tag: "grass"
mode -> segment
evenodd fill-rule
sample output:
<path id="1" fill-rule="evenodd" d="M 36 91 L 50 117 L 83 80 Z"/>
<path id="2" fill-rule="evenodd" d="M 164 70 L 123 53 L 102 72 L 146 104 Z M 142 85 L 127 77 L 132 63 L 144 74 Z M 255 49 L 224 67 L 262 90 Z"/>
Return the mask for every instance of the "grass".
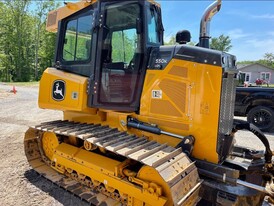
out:
<path id="1" fill-rule="evenodd" d="M 33 82 L 1 82 L 6 85 L 9 85 L 14 86 L 12 85 L 17 86 L 26 86 L 31 87 L 29 86 L 33 87 L 32 86 L 34 87 L 39 85 L 39 82 L 37 81 Z"/>
<path id="2" fill-rule="evenodd" d="M 269 84 L 269 86 L 268 87 L 273 88 L 274 86 L 274 84 Z M 266 87 L 268 86 L 266 85 L 262 85 L 262 87 Z"/>

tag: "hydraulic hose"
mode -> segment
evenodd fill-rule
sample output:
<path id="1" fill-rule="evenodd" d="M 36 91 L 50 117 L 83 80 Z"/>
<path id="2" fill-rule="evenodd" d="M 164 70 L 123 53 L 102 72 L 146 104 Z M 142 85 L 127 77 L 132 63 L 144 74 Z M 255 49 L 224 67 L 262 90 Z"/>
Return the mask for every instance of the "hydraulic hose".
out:
<path id="1" fill-rule="evenodd" d="M 237 130 L 243 130 L 243 129 L 247 130 L 251 132 L 258 137 L 263 144 L 264 144 L 265 148 L 265 163 L 267 164 L 271 164 L 272 162 L 272 158 L 273 154 L 270 148 L 270 145 L 268 140 L 261 130 L 259 128 L 252 124 L 245 121 L 241 120 L 234 119 L 234 129 Z"/>

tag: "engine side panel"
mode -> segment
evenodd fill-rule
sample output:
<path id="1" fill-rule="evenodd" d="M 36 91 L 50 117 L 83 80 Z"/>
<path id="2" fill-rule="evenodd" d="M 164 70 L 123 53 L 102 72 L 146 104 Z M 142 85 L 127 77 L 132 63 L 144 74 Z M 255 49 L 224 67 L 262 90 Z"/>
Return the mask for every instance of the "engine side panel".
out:
<path id="1" fill-rule="evenodd" d="M 222 81 L 222 67 L 178 59 L 172 59 L 163 70 L 148 70 L 146 76 L 143 92 L 141 100 L 140 117 L 152 124 L 156 124 L 164 130 L 170 132 L 183 135 L 193 135 L 195 139 L 194 149 L 192 153 L 194 157 L 212 162 L 218 162 L 217 145 L 218 135 L 219 117 Z"/>

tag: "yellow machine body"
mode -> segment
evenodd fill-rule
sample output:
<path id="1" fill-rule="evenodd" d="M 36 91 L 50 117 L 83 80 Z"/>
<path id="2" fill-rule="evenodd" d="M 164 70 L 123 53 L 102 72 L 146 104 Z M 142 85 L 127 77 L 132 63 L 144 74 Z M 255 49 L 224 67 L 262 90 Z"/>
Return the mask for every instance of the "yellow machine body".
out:
<path id="1" fill-rule="evenodd" d="M 78 2 L 67 2 L 66 5 L 55 10 L 49 12 L 48 15 L 47 19 L 46 30 L 50 32 L 57 32 L 58 30 L 58 22 L 63 19 L 93 4 L 97 2 L 97 0 L 82 0 Z M 156 2 L 153 0 L 149 0 L 149 2 L 160 7 L 160 5 Z"/>
<path id="2" fill-rule="evenodd" d="M 57 32 L 58 28 L 58 21 L 65 18 L 70 15 L 74 14 L 75 12 L 79 11 L 84 8 L 96 2 L 96 0 L 91 0 L 89 1 L 84 0 L 74 3 L 70 2 L 66 3 L 66 5 L 62 7 L 52 11 L 48 13 L 47 23 L 46 27 L 47 31 L 53 32 Z"/>
<path id="3" fill-rule="evenodd" d="M 122 113 L 91 108 L 87 108 L 87 78 L 57 70 L 53 68 L 48 68 L 43 75 L 40 84 L 39 107 L 47 109 L 55 109 L 64 111 L 64 119 L 73 121 L 97 123 L 106 124 L 124 131 L 129 130 L 121 123 L 126 122 L 128 114 L 142 121 L 154 124 L 161 125 L 161 129 L 184 136 L 189 135 L 195 136 L 195 143 L 193 153 L 194 157 L 216 163 L 218 162 L 218 156 L 216 149 L 218 130 L 217 126 L 219 121 L 220 95 L 222 75 L 222 68 L 215 66 L 211 66 L 173 59 L 164 71 L 152 70 L 147 71 L 143 92 L 141 98 L 140 111 L 139 115 L 131 113 Z M 65 80 L 67 87 L 64 100 L 59 102 L 52 99 L 51 95 L 53 82 L 60 79 Z M 129 131 L 143 134 L 161 143 L 166 143 L 172 146 L 176 146 L 181 140 L 164 135 L 159 136 L 145 132 L 133 131 L 135 129 L 130 129 Z M 152 93 L 156 91 L 162 93 L 161 98 L 153 98 Z M 76 93 L 77 98 L 73 98 Z"/>

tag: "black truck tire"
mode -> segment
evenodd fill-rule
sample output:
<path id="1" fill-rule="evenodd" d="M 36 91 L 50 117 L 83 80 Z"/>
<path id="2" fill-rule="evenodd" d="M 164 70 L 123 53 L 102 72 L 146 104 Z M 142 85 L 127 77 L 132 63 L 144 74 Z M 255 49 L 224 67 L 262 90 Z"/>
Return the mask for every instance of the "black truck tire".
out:
<path id="1" fill-rule="evenodd" d="M 253 124 L 263 131 L 268 132 L 274 127 L 274 113 L 273 109 L 263 106 L 256 106 L 249 111 L 247 115 L 247 120 L 248 122 Z"/>

